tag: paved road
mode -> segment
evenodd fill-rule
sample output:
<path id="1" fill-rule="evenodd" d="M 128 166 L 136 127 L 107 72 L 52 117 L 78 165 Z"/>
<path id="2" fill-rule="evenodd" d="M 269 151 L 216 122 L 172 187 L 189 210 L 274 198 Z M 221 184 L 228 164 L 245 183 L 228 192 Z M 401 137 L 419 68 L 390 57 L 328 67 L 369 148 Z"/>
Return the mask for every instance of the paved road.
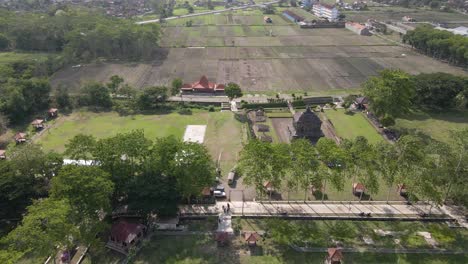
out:
<path id="1" fill-rule="evenodd" d="M 346 202 L 338 203 L 305 203 L 301 202 L 295 203 L 271 203 L 249 202 L 234 201 L 230 202 L 231 206 L 231 210 L 234 216 L 239 215 L 264 216 L 277 216 L 281 215 L 296 216 L 337 217 L 359 216 L 360 212 L 369 213 L 374 217 L 387 217 L 392 218 L 396 217 L 407 218 L 417 218 L 420 213 L 429 213 L 429 206 L 424 204 L 410 205 L 403 203 L 388 204 L 386 203 L 364 203 L 354 202 L 350 203 Z M 222 206 L 227 206 L 227 202 L 219 202 L 214 205 L 187 205 L 179 207 L 182 215 L 207 215 L 216 214 L 222 211 Z M 438 208 L 432 208 L 431 215 L 440 216 L 446 215 L 445 211 Z"/>
<path id="2" fill-rule="evenodd" d="M 176 16 L 165 18 L 165 20 L 171 20 L 181 18 L 194 17 L 204 15 L 221 13 L 231 11 L 244 9 L 254 7 L 259 7 L 263 5 L 273 4 L 279 2 L 279 0 L 275 0 L 277 1 L 273 1 L 264 3 L 249 5 L 247 5 L 239 7 L 235 7 L 227 9 L 211 11 L 204 12 L 191 14 L 184 15 L 180 16 Z M 155 23 L 159 22 L 159 19 L 152 19 L 154 20 L 150 20 L 135 22 L 138 24 L 142 24 Z"/>

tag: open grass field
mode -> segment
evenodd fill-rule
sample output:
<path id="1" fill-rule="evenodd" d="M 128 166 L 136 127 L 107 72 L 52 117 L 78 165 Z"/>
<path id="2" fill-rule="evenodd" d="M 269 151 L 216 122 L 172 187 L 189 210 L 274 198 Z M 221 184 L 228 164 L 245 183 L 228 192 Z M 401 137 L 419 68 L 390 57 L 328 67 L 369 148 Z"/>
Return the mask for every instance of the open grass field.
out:
<path id="1" fill-rule="evenodd" d="M 85 65 L 80 68 L 65 68 L 54 75 L 51 82 L 55 86 L 62 83 L 70 87 L 77 87 L 86 80 L 107 81 L 109 77 L 116 74 L 120 75 L 130 84 L 138 88 L 154 85 L 168 85 L 175 78 L 180 77 L 186 82 L 193 82 L 199 79 L 202 74 L 212 80 L 221 83 L 238 82 L 244 91 L 261 93 L 306 91 L 312 94 L 331 94 L 337 91 L 345 93 L 351 89 L 355 90 L 370 76 L 375 75 L 381 70 L 387 68 L 399 68 L 413 74 L 436 72 L 448 72 L 461 75 L 467 75 L 464 71 L 394 44 L 375 36 L 370 37 L 360 36 L 346 29 L 302 29 L 277 14 L 272 16 L 273 24 L 266 25 L 263 21 L 263 14 L 257 9 L 167 21 L 168 25 L 163 26 L 163 37 L 159 44 L 162 48 L 154 60 L 146 63 L 106 63 Z M 194 27 L 185 27 L 185 20 L 192 20 Z"/>
<path id="2" fill-rule="evenodd" d="M 450 141 L 450 131 L 459 129 L 468 128 L 468 112 L 447 112 L 429 113 L 417 112 L 413 113 L 401 118 L 396 119 L 396 128 L 413 129 L 418 130 L 432 137 L 437 140 L 441 141 L 446 142 Z"/>
<path id="3" fill-rule="evenodd" d="M 204 144 L 208 147 L 214 160 L 220 159 L 223 173 L 228 171 L 236 162 L 238 152 L 241 148 L 243 138 L 242 125 L 230 112 L 209 112 L 198 110 L 193 110 L 193 115 L 182 115 L 175 113 L 156 115 L 146 115 L 120 116 L 114 112 L 93 113 L 85 111 L 75 112 L 67 116 L 62 116 L 53 124 L 51 128 L 41 135 L 37 140 L 46 150 L 51 150 L 62 152 L 65 150 L 65 145 L 71 138 L 80 133 L 93 135 L 97 138 L 104 138 L 138 129 L 143 129 L 148 140 L 172 135 L 182 140 L 183 135 L 187 125 L 207 125 Z"/>
<path id="4" fill-rule="evenodd" d="M 383 138 L 376 130 L 366 119 L 361 113 L 346 114 L 344 109 L 338 109 L 336 110 L 327 110 L 324 112 L 326 117 L 330 120 L 333 125 L 338 136 L 345 139 L 353 139 L 359 136 L 363 136 L 368 139 L 369 143 L 376 143 L 383 140 Z"/>
<path id="5" fill-rule="evenodd" d="M 8 52 L 0 52 L 0 65 L 17 61 L 26 60 L 30 60 L 41 61 L 46 60 L 49 55 L 50 57 L 50 54 L 44 53 L 28 53 Z"/>

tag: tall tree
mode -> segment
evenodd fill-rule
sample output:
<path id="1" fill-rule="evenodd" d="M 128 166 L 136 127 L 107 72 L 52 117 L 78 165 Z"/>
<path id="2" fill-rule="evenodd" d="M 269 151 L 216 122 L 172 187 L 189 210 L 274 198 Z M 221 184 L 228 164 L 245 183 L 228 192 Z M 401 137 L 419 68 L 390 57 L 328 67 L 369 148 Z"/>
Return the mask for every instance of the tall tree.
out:
<path id="1" fill-rule="evenodd" d="M 336 144 L 332 139 L 326 138 L 320 138 L 317 143 L 316 147 L 321 163 L 319 169 L 319 171 L 323 173 L 323 184 L 322 201 L 325 195 L 327 182 L 331 182 L 332 186 L 339 191 L 343 190 L 344 186 L 344 180 L 343 173 L 347 166 L 347 156 L 345 151 L 338 146 Z"/>
<path id="2" fill-rule="evenodd" d="M 8 246 L 9 250 L 15 251 L 24 254 L 31 252 L 42 256 L 55 255 L 57 247 L 69 247 L 73 244 L 72 237 L 78 237 L 78 233 L 75 225 L 70 219 L 70 215 L 72 210 L 67 200 L 55 200 L 47 198 L 34 201 L 33 205 L 29 206 L 27 212 L 20 225 L 8 234 L 3 240 Z"/>
<path id="3" fill-rule="evenodd" d="M 175 155 L 175 160 L 173 174 L 176 179 L 176 187 L 178 192 L 184 199 L 188 199 L 192 196 L 199 196 L 203 188 L 211 185 L 215 179 L 215 169 L 214 164 L 208 151 L 204 145 L 202 144 L 183 142 Z"/>
<path id="4" fill-rule="evenodd" d="M 116 93 L 120 86 L 124 81 L 124 80 L 121 76 L 117 75 L 114 75 L 110 77 L 110 81 L 106 84 L 108 88 L 111 93 Z"/>
<path id="5" fill-rule="evenodd" d="M 290 149 L 291 151 L 291 175 L 296 182 L 295 186 L 301 187 L 304 191 L 304 202 L 307 198 L 307 192 L 311 185 L 317 188 L 321 189 L 322 185 L 322 180 L 323 175 L 319 172 L 319 168 L 320 164 L 318 158 L 317 151 L 309 141 L 305 139 L 298 139 L 293 141 L 292 141 Z"/>
<path id="6" fill-rule="evenodd" d="M 230 82 L 225 88 L 225 94 L 230 98 L 228 99 L 232 100 L 235 98 L 242 97 L 242 92 L 240 87 L 238 84 Z"/>
<path id="7" fill-rule="evenodd" d="M 370 109 L 379 117 L 389 116 L 394 118 L 409 111 L 414 93 L 414 91 L 410 76 L 406 73 L 400 70 L 389 70 L 387 69 L 380 72 L 379 76 L 371 77 L 365 82 L 363 90 L 364 95 L 370 99 Z"/>
<path id="8" fill-rule="evenodd" d="M 182 79 L 178 78 L 177 78 L 173 80 L 171 86 L 171 94 L 174 95 L 178 94 L 183 85 L 183 83 Z"/>

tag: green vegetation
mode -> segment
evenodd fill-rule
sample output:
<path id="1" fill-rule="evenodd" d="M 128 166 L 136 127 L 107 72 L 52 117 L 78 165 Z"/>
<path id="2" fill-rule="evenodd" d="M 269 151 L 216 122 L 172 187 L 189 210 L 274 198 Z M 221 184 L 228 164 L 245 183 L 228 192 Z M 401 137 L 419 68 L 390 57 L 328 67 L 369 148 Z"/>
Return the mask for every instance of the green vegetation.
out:
<path id="1" fill-rule="evenodd" d="M 463 66 L 468 65 L 468 57 L 466 57 L 468 41 L 464 36 L 456 35 L 451 32 L 435 29 L 430 26 L 420 26 L 413 30 L 408 32 L 403 38 L 403 42 L 406 43 L 430 56 L 440 59 L 447 60 L 451 63 Z"/>
<path id="2" fill-rule="evenodd" d="M 376 143 L 382 141 L 383 139 L 382 137 L 363 115 L 363 113 L 346 112 L 344 109 L 335 109 L 331 110 L 325 110 L 324 114 L 331 122 L 338 136 L 344 139 L 348 139 L 352 140 L 359 136 L 365 137 L 368 141 L 372 143 Z"/>
<path id="3" fill-rule="evenodd" d="M 393 128 L 404 133 L 416 133 L 421 132 L 439 141 L 445 142 L 449 142 L 451 138 L 450 133 L 451 130 L 460 130 L 468 126 L 468 113 L 465 111 L 459 111 L 449 110 L 444 112 L 428 111 L 424 112 L 420 111 L 415 111 L 396 119 L 396 124 L 391 128 Z"/>
<path id="4" fill-rule="evenodd" d="M 87 12 L 70 8 L 59 13 L 45 15 L 27 12 L 17 13 L 1 10 L 0 33 L 8 38 L 10 49 L 15 50 L 49 52 L 63 52 L 69 61 L 78 60 L 92 60 L 97 58 L 122 59 L 132 59 L 137 60 L 151 57 L 156 49 L 159 38 L 159 28 L 157 24 L 136 25 L 133 21 L 106 17 L 99 13 Z"/>

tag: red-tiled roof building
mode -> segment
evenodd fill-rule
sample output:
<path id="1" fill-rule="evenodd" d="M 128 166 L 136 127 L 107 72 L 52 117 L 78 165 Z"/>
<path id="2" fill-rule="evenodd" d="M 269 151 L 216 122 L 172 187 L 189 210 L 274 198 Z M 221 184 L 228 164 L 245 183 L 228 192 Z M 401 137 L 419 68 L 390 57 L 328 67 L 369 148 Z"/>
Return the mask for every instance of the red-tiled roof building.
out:
<path id="1" fill-rule="evenodd" d="M 139 223 L 129 222 L 125 220 L 120 220 L 112 225 L 111 229 L 108 243 L 105 245 L 109 248 L 115 250 L 124 254 L 128 254 L 129 249 L 134 246 L 137 245 L 144 236 L 146 234 L 147 228 L 145 225 Z"/>
<path id="2" fill-rule="evenodd" d="M 251 246 L 255 246 L 257 241 L 261 238 L 257 232 L 247 232 L 244 234 L 244 238 L 248 245 Z"/>
<path id="3" fill-rule="evenodd" d="M 325 261 L 326 264 L 341 264 L 343 260 L 343 255 L 341 249 L 337 248 L 328 248 L 327 253 L 328 251 L 328 254 Z"/>
<path id="4" fill-rule="evenodd" d="M 22 143 L 26 142 L 26 133 L 18 132 L 20 133 L 17 133 L 14 137 L 14 138 L 17 144 L 18 143 Z"/>
<path id="5" fill-rule="evenodd" d="M 209 93 L 224 92 L 225 86 L 224 84 L 220 84 L 211 82 L 210 83 L 206 76 L 202 76 L 199 81 L 189 84 L 183 84 L 182 88 L 181 89 L 182 92 L 194 92 Z"/>

